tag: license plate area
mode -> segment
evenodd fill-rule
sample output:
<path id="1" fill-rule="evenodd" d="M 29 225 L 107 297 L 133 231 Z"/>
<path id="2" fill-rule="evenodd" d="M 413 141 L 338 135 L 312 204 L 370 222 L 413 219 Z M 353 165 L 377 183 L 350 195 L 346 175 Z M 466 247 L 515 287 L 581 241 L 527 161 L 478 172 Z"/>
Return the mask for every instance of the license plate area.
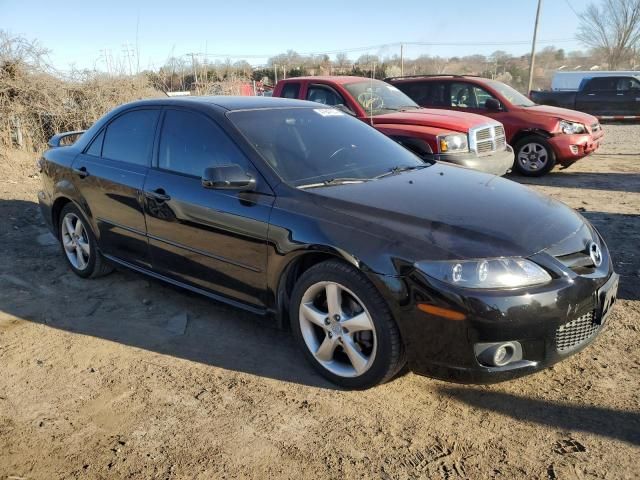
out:
<path id="1" fill-rule="evenodd" d="M 604 325 L 617 299 L 617 294 L 619 283 L 619 276 L 614 273 L 608 281 L 597 291 L 598 305 L 596 319 L 597 324 Z"/>

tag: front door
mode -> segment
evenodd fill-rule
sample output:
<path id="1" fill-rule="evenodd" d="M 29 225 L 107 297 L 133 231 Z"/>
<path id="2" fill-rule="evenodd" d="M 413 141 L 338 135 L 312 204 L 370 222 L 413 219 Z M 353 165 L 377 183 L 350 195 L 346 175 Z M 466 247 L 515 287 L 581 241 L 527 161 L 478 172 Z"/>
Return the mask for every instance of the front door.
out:
<path id="1" fill-rule="evenodd" d="M 142 191 L 151 158 L 154 137 L 160 110 L 145 108 L 126 111 L 114 119 L 96 136 L 84 152 L 77 156 L 73 164 L 74 182 L 87 204 L 85 208 L 95 226 L 100 248 L 103 253 L 142 267 L 149 267 L 149 257 L 142 197 Z"/>
<path id="2" fill-rule="evenodd" d="M 161 274 L 187 284 L 201 288 L 260 307 L 265 304 L 267 243 L 268 224 L 273 198 L 269 189 L 247 158 L 213 120 L 200 113 L 179 109 L 167 109 L 164 114 L 158 146 L 157 162 L 147 176 L 144 189 L 147 225 L 153 269 Z M 253 192 L 203 188 L 201 179 L 204 169 L 225 164 L 237 164 L 257 177 L 258 188 Z"/>

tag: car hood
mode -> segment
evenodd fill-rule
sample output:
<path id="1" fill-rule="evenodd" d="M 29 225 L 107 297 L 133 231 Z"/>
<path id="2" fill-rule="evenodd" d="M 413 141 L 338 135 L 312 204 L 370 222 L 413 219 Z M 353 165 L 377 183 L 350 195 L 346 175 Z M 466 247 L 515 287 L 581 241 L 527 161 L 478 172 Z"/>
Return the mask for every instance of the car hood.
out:
<path id="1" fill-rule="evenodd" d="M 403 173 L 364 183 L 324 187 L 307 190 L 324 208 L 332 210 L 331 219 L 341 218 L 344 224 L 367 234 L 387 238 L 391 256 L 400 251 L 407 261 L 481 258 L 507 256 L 527 257 L 560 243 L 581 231 L 589 231 L 583 218 L 564 204 L 510 180 L 459 167 L 436 164 L 417 171 Z"/>
<path id="2" fill-rule="evenodd" d="M 440 128 L 458 132 L 468 132 L 469 129 L 482 125 L 500 123 L 483 116 L 470 113 L 445 110 L 421 108 L 411 110 L 379 115 L 373 117 L 373 121 L 374 125 L 388 124 L 409 125 L 416 125 Z"/>
<path id="3" fill-rule="evenodd" d="M 591 115 L 573 110 L 564 108 L 544 105 L 537 105 L 530 107 L 523 107 L 527 113 L 546 117 L 552 117 L 561 120 L 567 120 L 581 123 L 588 126 L 598 123 L 598 119 Z"/>

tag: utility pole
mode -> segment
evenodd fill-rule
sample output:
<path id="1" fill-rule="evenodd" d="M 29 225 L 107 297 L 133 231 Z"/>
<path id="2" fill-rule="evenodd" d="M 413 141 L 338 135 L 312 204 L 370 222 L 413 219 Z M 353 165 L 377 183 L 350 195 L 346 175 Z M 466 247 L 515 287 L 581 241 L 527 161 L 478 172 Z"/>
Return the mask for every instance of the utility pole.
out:
<path id="1" fill-rule="evenodd" d="M 542 4 L 542 0 L 538 0 L 537 10 L 536 14 L 531 52 L 530 63 L 529 78 L 528 85 L 527 94 L 531 91 L 533 82 L 534 69 L 535 61 L 535 56 L 536 42 L 539 20 L 540 13 Z"/>
<path id="2" fill-rule="evenodd" d="M 186 55 L 190 55 L 192 60 L 192 68 L 194 76 L 194 81 L 197 87 L 198 80 L 196 67 L 195 58 L 195 53 L 192 52 Z"/>
<path id="3" fill-rule="evenodd" d="M 278 79 L 278 71 L 277 73 L 278 65 L 276 64 L 274 64 L 274 87 L 276 83 L 277 85 Z"/>
<path id="4" fill-rule="evenodd" d="M 401 42 L 400 47 L 400 60 L 401 76 L 405 75 L 404 74 L 404 59 L 403 48 L 404 46 Z"/>

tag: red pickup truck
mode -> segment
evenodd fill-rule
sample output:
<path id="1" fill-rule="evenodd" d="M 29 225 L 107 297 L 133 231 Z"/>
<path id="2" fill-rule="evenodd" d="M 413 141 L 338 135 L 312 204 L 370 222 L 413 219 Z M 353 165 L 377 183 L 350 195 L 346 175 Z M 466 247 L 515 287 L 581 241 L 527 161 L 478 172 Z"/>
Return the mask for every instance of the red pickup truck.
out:
<path id="1" fill-rule="evenodd" d="M 591 115 L 568 109 L 538 105 L 522 94 L 502 82 L 479 77 L 454 75 L 444 75 L 432 76 L 418 76 L 390 78 L 386 80 L 394 85 L 423 107 L 445 109 L 453 111 L 477 113 L 499 121 L 505 126 L 508 143 L 514 147 L 516 160 L 514 164 L 516 171 L 527 176 L 541 176 L 548 172 L 558 163 L 565 167 L 596 151 L 603 139 L 604 134 L 597 118 Z"/>
<path id="2" fill-rule="evenodd" d="M 441 110 L 421 108 L 406 95 L 392 85 L 378 80 L 349 76 L 317 76 L 292 78 L 278 81 L 272 96 L 313 101 L 337 108 L 366 122 L 423 158 L 449 162 L 498 175 L 503 175 L 512 168 L 514 159 L 513 150 L 507 145 L 504 128 L 498 121 L 465 112 L 446 112 Z"/>

